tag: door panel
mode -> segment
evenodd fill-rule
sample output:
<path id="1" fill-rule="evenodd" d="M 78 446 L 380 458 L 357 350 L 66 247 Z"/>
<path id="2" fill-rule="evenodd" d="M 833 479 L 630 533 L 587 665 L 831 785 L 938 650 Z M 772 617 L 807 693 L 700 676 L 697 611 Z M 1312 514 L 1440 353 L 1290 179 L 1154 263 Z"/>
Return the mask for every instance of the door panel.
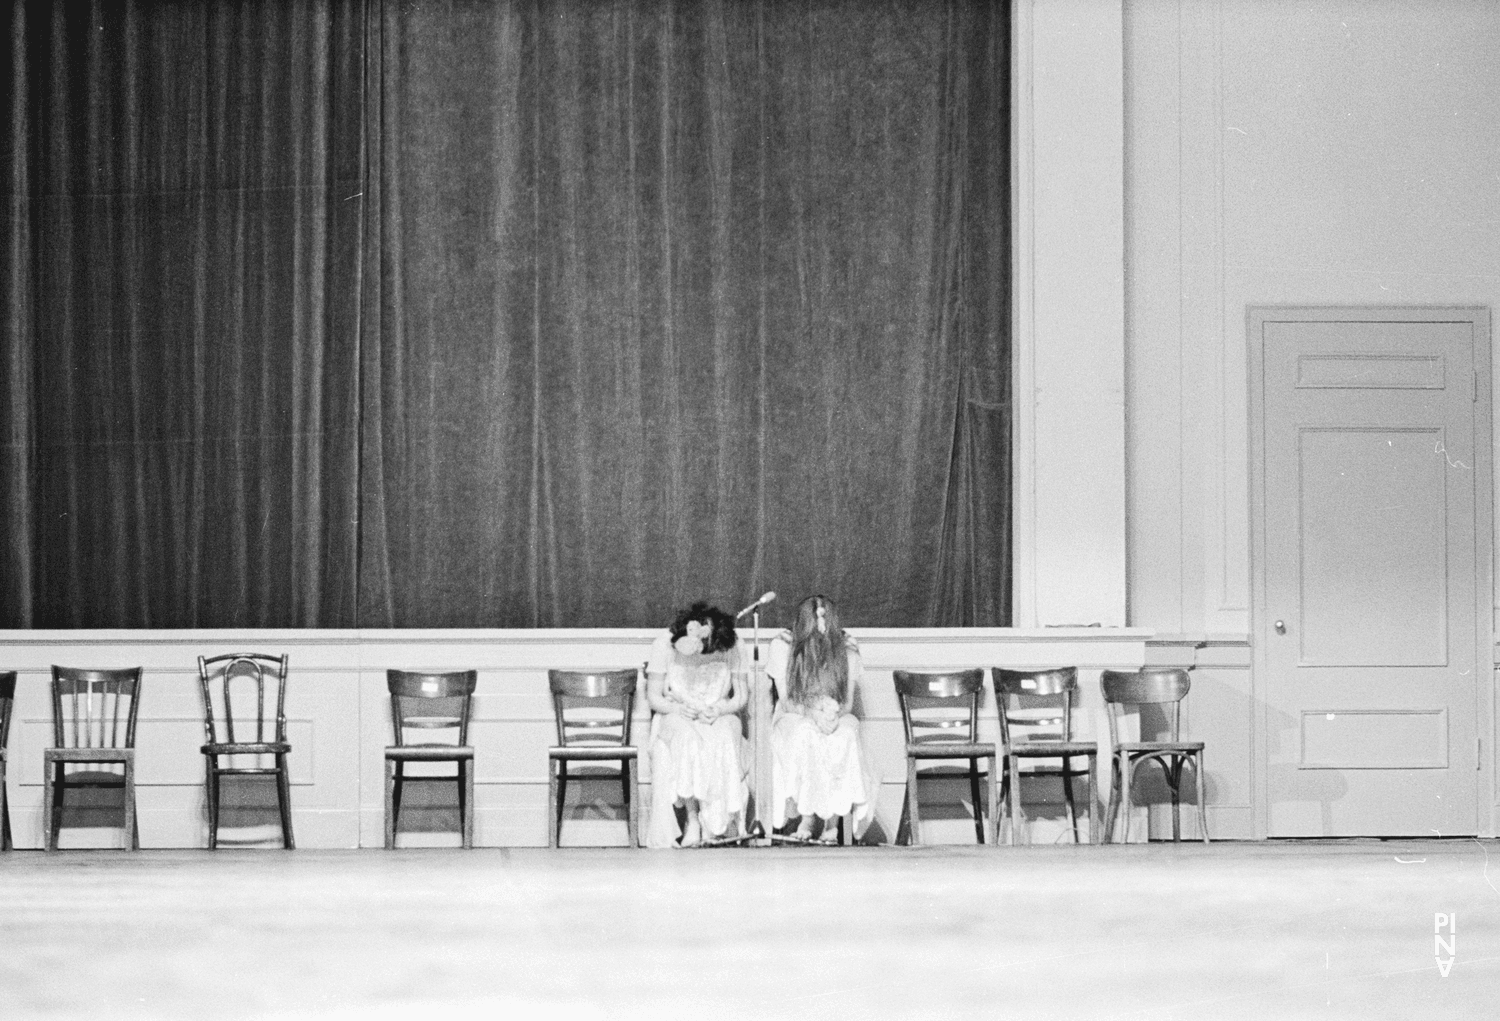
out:
<path id="1" fill-rule="evenodd" d="M 1470 834 L 1478 829 L 1476 725 L 1480 612 L 1475 583 L 1478 558 L 1474 326 L 1471 322 L 1280 318 L 1269 310 L 1251 317 L 1261 348 L 1262 385 L 1259 572 L 1255 638 L 1263 671 L 1269 836 L 1318 836 Z"/>

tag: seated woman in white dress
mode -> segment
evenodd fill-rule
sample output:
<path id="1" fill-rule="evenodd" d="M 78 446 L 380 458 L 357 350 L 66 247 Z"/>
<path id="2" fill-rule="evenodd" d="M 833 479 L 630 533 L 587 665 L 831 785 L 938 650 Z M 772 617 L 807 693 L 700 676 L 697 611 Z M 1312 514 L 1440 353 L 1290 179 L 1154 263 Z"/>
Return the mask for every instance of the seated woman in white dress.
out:
<path id="1" fill-rule="evenodd" d="M 858 722 L 851 712 L 854 692 L 863 671 L 857 644 L 841 629 L 835 606 L 819 594 L 801 602 L 793 629 L 773 639 L 766 671 L 779 696 L 772 728 L 772 826 L 779 831 L 793 818 L 799 819 L 794 839 L 811 840 L 815 820 L 821 820 L 820 841 L 834 843 L 836 818 L 852 814 L 855 832 L 850 837 L 857 840 L 873 819 L 880 784 L 861 743 Z"/>
<path id="2" fill-rule="evenodd" d="M 749 667 L 731 616 L 701 601 L 679 614 L 668 632 L 654 640 L 647 666 L 647 700 L 653 714 L 650 748 L 652 800 L 646 845 L 655 848 L 686 847 L 739 830 L 744 817 L 748 793 L 742 748 L 744 737 L 739 712 L 745 704 L 749 688 Z M 679 833 L 677 812 L 680 808 L 686 817 Z"/>

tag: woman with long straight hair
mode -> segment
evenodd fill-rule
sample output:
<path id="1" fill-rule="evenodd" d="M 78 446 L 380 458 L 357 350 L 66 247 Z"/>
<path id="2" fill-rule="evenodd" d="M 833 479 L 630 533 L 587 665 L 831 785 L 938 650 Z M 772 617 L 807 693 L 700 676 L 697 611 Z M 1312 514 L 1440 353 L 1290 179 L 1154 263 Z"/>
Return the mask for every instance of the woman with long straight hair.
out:
<path id="1" fill-rule="evenodd" d="M 771 644 L 766 671 L 779 696 L 771 733 L 772 767 L 772 825 L 779 831 L 795 818 L 798 826 L 789 836 L 798 841 L 813 840 L 815 823 L 822 822 L 817 838 L 822 843 L 834 843 L 837 818 L 852 814 L 856 840 L 873 819 L 880 784 L 861 743 L 858 722 L 852 712 L 855 691 L 863 670 L 857 644 L 841 628 L 836 606 L 823 595 L 814 595 L 801 602 L 793 628 L 778 635 Z"/>

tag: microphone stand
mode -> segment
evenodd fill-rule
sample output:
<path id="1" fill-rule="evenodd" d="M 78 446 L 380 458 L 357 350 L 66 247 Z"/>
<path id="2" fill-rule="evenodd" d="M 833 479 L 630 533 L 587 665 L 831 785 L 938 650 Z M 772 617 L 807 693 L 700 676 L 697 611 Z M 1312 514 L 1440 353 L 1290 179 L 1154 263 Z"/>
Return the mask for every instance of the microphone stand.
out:
<path id="1" fill-rule="evenodd" d="M 769 739 L 770 713 L 768 684 L 760 656 L 760 608 L 758 604 L 752 612 L 752 650 L 751 709 L 753 759 L 754 763 L 752 796 L 754 800 L 754 817 L 747 828 L 753 846 L 769 846 L 771 842 L 763 821 L 770 818 L 766 811 L 771 795 L 769 769 Z"/>

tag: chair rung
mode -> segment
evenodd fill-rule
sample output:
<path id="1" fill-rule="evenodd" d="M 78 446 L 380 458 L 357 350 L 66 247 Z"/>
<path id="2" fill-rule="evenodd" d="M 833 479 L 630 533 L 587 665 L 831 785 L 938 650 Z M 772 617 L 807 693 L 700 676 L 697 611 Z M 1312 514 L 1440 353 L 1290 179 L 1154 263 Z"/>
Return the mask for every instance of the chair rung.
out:
<path id="1" fill-rule="evenodd" d="M 215 770 L 218 776 L 227 776 L 278 775 L 280 771 L 274 767 L 255 768 L 247 767 L 238 767 L 234 768 L 219 768 Z"/>
<path id="2" fill-rule="evenodd" d="M 287 753 L 291 751 L 291 744 L 272 742 L 260 742 L 258 743 L 227 743 L 213 744 L 201 746 L 200 751 L 204 754 L 222 755 L 239 754 L 270 754 Z"/>
<path id="3" fill-rule="evenodd" d="M 923 759 L 973 758 L 996 756 L 996 745 L 991 744 L 948 742 L 934 742 L 930 744 L 908 744 L 907 749 L 908 757 Z"/>
<path id="4" fill-rule="evenodd" d="M 408 745 L 406 746 L 390 746 L 385 749 L 385 758 L 389 760 L 410 761 L 450 761 L 474 759 L 474 750 L 472 746 L 430 745 Z"/>
<path id="5" fill-rule="evenodd" d="M 1205 742 L 1121 742 L 1114 747 L 1119 751 L 1140 752 L 1177 752 L 1181 753 L 1203 751 L 1205 747 Z"/>
<path id="6" fill-rule="evenodd" d="M 110 748 L 49 748 L 44 750 L 44 762 L 71 762 L 75 763 L 92 762 L 126 762 L 134 759 L 134 749 Z"/>
<path id="7" fill-rule="evenodd" d="M 632 746 L 565 746 L 549 748 L 549 757 L 553 759 L 570 760 L 608 760 L 633 759 L 638 757 L 638 749 Z"/>
<path id="8" fill-rule="evenodd" d="M 1063 756 L 1097 754 L 1097 742 L 1041 742 L 1021 743 L 1017 742 L 1010 747 L 1009 754 L 1020 757 L 1040 757 L 1053 758 Z"/>

